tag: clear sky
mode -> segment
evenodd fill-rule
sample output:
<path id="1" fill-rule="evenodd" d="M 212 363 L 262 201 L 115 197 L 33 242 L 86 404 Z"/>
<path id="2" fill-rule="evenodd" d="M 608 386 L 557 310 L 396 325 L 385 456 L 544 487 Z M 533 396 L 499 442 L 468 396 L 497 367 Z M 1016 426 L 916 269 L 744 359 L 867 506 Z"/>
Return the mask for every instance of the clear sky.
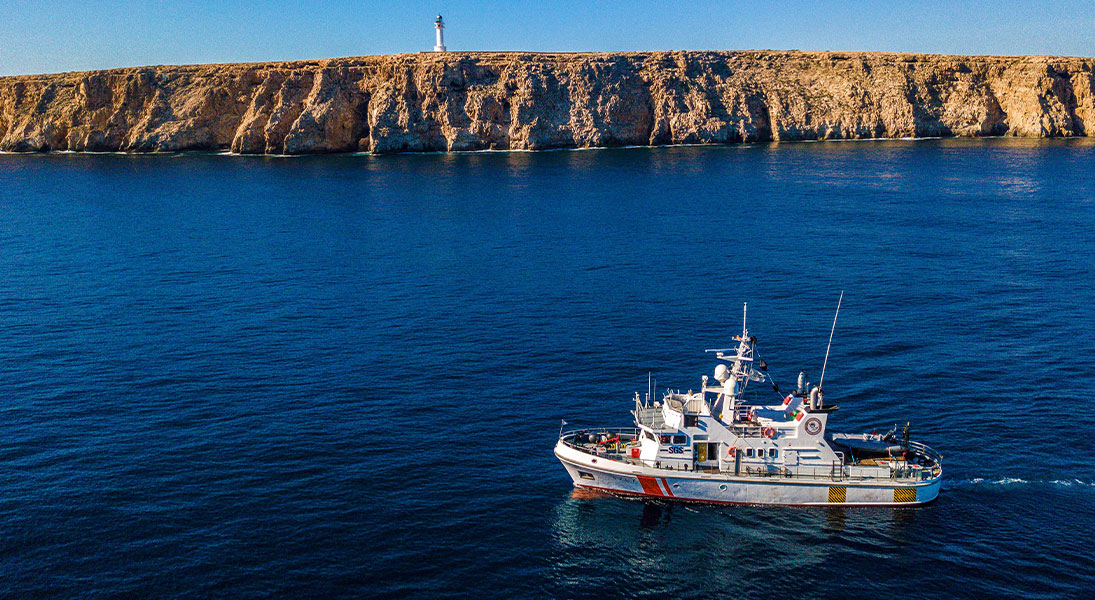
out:
<path id="1" fill-rule="evenodd" d="M 201 0 L 0 0 L 0 75 L 41 73 L 143 65 L 305 59 L 423 51 L 432 49 L 434 15 L 442 13 L 447 24 L 446 42 L 450 50 L 614 51 L 681 49 L 755 49 L 868 50 L 968 54 L 1039 54 L 1095 56 L 1095 0 L 901 1 L 651 1 L 521 1 L 500 2 L 444 0 L 364 1 L 330 0 L 295 1 Z"/>

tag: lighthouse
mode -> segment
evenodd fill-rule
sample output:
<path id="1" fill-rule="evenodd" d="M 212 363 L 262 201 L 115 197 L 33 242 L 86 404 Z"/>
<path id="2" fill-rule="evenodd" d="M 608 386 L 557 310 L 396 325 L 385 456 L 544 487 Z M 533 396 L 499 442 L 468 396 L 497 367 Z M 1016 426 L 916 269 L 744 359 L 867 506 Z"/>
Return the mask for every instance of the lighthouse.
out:
<path id="1" fill-rule="evenodd" d="M 434 22 L 436 33 L 436 44 L 434 47 L 434 52 L 446 52 L 447 50 L 444 44 L 443 31 L 445 26 L 441 15 L 439 14 Z"/>

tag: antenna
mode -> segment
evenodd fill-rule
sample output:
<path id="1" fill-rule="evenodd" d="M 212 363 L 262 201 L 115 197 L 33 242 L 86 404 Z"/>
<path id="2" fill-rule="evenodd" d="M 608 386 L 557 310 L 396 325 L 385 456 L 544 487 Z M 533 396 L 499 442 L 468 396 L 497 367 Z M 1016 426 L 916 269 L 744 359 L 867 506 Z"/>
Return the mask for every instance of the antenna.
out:
<path id="1" fill-rule="evenodd" d="M 836 323 L 839 315 L 839 310 L 842 302 L 843 289 L 840 294 L 836 311 L 827 348 L 820 381 L 818 387 L 819 389 L 823 389 L 823 382 L 828 359 Z"/>
<path id="2" fill-rule="evenodd" d="M 743 304 L 743 331 L 742 336 L 745 337 L 747 330 L 746 326 L 747 306 L 747 302 Z"/>

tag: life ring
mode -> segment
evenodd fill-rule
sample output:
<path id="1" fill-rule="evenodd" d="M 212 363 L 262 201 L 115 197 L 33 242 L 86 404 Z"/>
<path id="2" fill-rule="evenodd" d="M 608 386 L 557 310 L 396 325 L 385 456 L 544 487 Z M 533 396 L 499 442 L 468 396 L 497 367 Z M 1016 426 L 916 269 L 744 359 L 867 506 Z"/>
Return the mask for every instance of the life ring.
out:
<path id="1" fill-rule="evenodd" d="M 774 438 L 776 434 L 775 428 L 767 427 L 762 430 L 763 436 L 767 438 Z"/>
<path id="2" fill-rule="evenodd" d="M 735 447 L 730 447 L 728 451 L 729 456 L 734 457 L 737 450 L 737 448 Z"/>

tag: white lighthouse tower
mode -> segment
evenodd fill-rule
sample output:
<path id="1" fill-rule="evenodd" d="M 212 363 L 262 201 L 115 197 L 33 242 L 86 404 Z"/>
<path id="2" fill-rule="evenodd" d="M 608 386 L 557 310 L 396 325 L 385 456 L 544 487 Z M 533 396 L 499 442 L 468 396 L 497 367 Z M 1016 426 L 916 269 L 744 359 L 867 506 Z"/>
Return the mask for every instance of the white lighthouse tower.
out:
<path id="1" fill-rule="evenodd" d="M 441 15 L 439 14 L 434 22 L 436 31 L 436 44 L 434 47 L 434 52 L 446 52 L 447 50 L 444 44 L 443 31 L 445 26 Z"/>

